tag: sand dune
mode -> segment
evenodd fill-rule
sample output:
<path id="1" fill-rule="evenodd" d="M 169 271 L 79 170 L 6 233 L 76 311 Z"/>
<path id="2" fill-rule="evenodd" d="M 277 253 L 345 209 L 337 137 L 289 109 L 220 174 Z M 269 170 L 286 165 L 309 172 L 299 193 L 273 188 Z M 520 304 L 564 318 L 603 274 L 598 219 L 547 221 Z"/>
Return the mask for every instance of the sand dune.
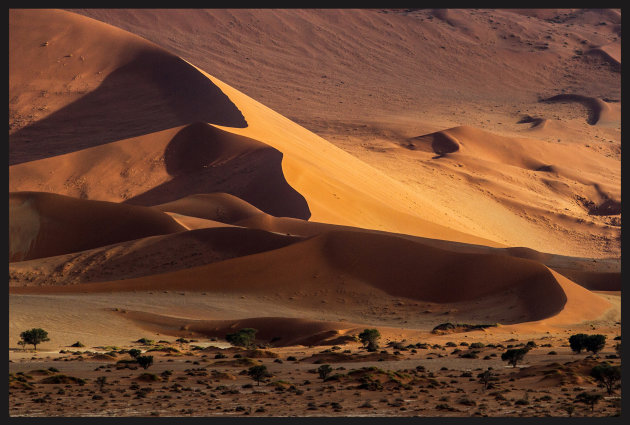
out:
<path id="1" fill-rule="evenodd" d="M 308 218 L 310 214 L 305 199 L 286 182 L 281 167 L 282 153 L 255 140 L 233 134 L 203 123 L 195 123 L 45 159 L 16 165 L 10 167 L 10 190 L 44 190 L 72 196 L 142 205 L 153 205 L 168 202 L 194 193 L 228 192 L 242 198 L 274 215 Z"/>
<path id="2" fill-rule="evenodd" d="M 226 334 L 233 333 L 242 328 L 257 328 L 256 339 L 267 342 L 273 341 L 272 345 L 277 347 L 295 345 L 332 345 L 344 342 L 344 334 L 357 329 L 357 325 L 345 322 L 329 322 L 296 318 L 270 317 L 250 318 L 234 320 L 195 320 L 157 315 L 145 312 L 126 310 L 118 313 L 130 320 L 143 327 L 154 332 L 164 333 L 175 336 L 200 336 L 225 338 Z"/>
<path id="3" fill-rule="evenodd" d="M 51 10 L 10 10 L 9 29 L 11 35 L 9 46 L 9 123 L 10 133 L 9 164 L 16 164 L 75 151 L 81 149 L 157 131 L 196 121 L 210 122 L 242 127 L 247 125 L 239 110 L 211 83 L 186 62 L 140 37 L 95 20 L 68 12 Z"/>
<path id="4" fill-rule="evenodd" d="M 211 264 L 148 277 L 109 282 L 89 283 L 71 287 L 33 288 L 36 292 L 48 293 L 120 291 L 143 290 L 189 290 L 216 293 L 241 293 L 253 296 L 274 293 L 287 295 L 294 293 L 297 284 L 303 296 L 298 301 L 305 310 L 316 308 L 320 301 L 328 298 L 327 294 L 338 292 L 352 294 L 348 302 L 361 299 L 359 295 L 376 297 L 381 293 L 396 297 L 448 305 L 465 304 L 491 297 L 501 300 L 501 305 L 513 305 L 511 310 L 502 309 L 491 320 L 509 323 L 546 319 L 563 312 L 568 299 L 565 291 L 576 291 L 581 298 L 590 297 L 573 288 L 578 286 L 564 278 L 563 286 L 559 285 L 556 275 L 540 263 L 510 256 L 490 254 L 466 254 L 443 250 L 400 238 L 354 232 L 337 231 L 325 234 L 275 250 Z M 31 293 L 31 288 L 10 288 L 14 293 Z M 595 299 L 594 306 L 602 306 Z"/>
<path id="5" fill-rule="evenodd" d="M 587 120 L 588 124 L 593 125 L 599 124 L 603 122 L 618 122 L 620 119 L 620 111 L 613 107 L 603 100 L 587 96 L 572 94 L 562 94 L 541 100 L 544 102 L 576 102 L 585 106 L 588 111 L 588 116 Z"/>
<path id="6" fill-rule="evenodd" d="M 84 200 L 51 193 L 23 192 L 9 193 L 9 261 L 20 261 L 69 253 L 140 238 L 183 231 L 184 227 L 178 224 L 169 216 L 154 209 L 100 201 Z"/>
<path id="7" fill-rule="evenodd" d="M 19 285 L 35 286 L 66 285 L 89 282 L 117 280 L 162 273 L 203 265 L 280 248 L 300 240 L 301 238 L 278 235 L 260 230 L 235 227 L 215 227 L 135 239 L 72 253 L 16 263 L 11 265 L 10 286 Z"/>
<path id="8" fill-rule="evenodd" d="M 247 202 L 235 196 L 224 193 L 208 193 L 192 195 L 170 202 L 154 206 L 156 208 L 166 212 L 172 212 L 194 217 L 218 221 L 224 223 L 232 224 L 251 217 L 265 214 L 265 213 Z"/>

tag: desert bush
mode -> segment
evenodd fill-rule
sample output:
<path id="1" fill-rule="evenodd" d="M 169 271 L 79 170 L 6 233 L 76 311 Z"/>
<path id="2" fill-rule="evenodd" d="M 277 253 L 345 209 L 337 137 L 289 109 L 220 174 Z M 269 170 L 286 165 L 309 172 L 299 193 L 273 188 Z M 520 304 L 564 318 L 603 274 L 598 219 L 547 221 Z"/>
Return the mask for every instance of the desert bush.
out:
<path id="1" fill-rule="evenodd" d="M 57 375 L 49 376 L 40 381 L 40 383 L 45 384 L 78 384 L 82 386 L 86 383 L 85 379 L 69 376 L 62 374 Z"/>
<path id="2" fill-rule="evenodd" d="M 153 363 L 153 356 L 137 356 L 136 360 L 140 366 L 144 368 L 145 370 L 149 368 Z"/>
<path id="3" fill-rule="evenodd" d="M 259 331 L 253 328 L 243 328 L 235 333 L 227 334 L 225 339 L 234 346 L 249 347 L 252 345 L 255 339 L 255 334 Z"/>
<path id="4" fill-rule="evenodd" d="M 99 387 L 99 389 L 102 393 L 104 387 L 107 382 L 107 377 L 105 376 L 101 376 L 96 379 L 96 383 Z"/>
<path id="5" fill-rule="evenodd" d="M 287 361 L 297 361 L 297 358 L 294 356 L 288 356 L 287 359 Z"/>
<path id="6" fill-rule="evenodd" d="M 36 350 L 37 345 L 43 342 L 50 341 L 47 331 L 40 328 L 35 328 L 25 331 L 20 334 L 21 341 L 23 342 L 23 345 L 33 345 L 35 350 Z"/>
<path id="7" fill-rule="evenodd" d="M 529 350 L 526 348 L 521 348 L 519 349 L 509 349 L 501 355 L 501 359 L 507 362 L 514 367 L 516 367 L 517 363 L 522 360 Z"/>
<path id="8" fill-rule="evenodd" d="M 497 381 L 498 379 L 494 373 L 489 369 L 487 369 L 487 370 L 478 374 L 477 377 L 485 390 L 491 387 L 493 381 Z"/>
<path id="9" fill-rule="evenodd" d="M 484 347 L 485 345 L 483 343 L 479 342 L 474 342 L 476 343 L 471 343 L 469 347 L 471 349 L 479 349 Z"/>
<path id="10" fill-rule="evenodd" d="M 132 358 L 137 359 L 141 354 L 142 353 L 141 350 L 137 349 L 130 349 L 128 352 L 128 353 Z"/>
<path id="11" fill-rule="evenodd" d="M 152 373 L 141 373 L 143 374 L 139 375 L 137 379 L 144 382 L 152 382 L 161 381 L 161 377 L 157 375 Z"/>
<path id="12" fill-rule="evenodd" d="M 376 329 L 364 329 L 364 331 L 358 335 L 360 340 L 367 349 L 367 350 L 371 352 L 375 351 L 379 348 L 378 341 L 380 338 L 380 332 Z"/>
<path id="13" fill-rule="evenodd" d="M 332 371 L 333 370 L 331 366 L 327 364 L 325 364 L 320 366 L 317 370 L 319 377 L 323 380 L 325 380 Z"/>
<path id="14" fill-rule="evenodd" d="M 77 347 L 82 348 L 80 347 L 84 347 L 86 346 L 79 341 L 78 341 L 73 344 L 69 346 L 72 347 Z"/>
<path id="15" fill-rule="evenodd" d="M 140 343 L 144 345 L 152 345 L 154 342 L 154 340 L 151 340 L 143 337 L 136 341 L 138 343 Z"/>

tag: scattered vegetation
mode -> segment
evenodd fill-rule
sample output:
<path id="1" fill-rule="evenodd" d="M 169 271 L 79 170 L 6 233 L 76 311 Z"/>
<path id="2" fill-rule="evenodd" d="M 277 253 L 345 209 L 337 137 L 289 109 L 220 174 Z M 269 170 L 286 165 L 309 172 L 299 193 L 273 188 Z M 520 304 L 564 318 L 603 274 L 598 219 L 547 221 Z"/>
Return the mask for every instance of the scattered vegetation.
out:
<path id="1" fill-rule="evenodd" d="M 478 324 L 474 325 L 468 324 L 455 324 L 448 322 L 435 326 L 431 332 L 435 334 L 442 334 L 460 332 L 466 332 L 498 326 L 497 324 Z"/>

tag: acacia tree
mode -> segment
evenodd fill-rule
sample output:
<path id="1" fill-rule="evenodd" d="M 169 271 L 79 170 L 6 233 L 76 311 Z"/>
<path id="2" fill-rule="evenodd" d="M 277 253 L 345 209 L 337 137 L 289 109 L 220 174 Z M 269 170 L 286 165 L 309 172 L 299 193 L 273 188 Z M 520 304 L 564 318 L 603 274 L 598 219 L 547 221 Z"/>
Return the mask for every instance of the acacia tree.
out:
<path id="1" fill-rule="evenodd" d="M 48 333 L 44 330 L 40 328 L 33 328 L 33 329 L 25 331 L 20 334 L 20 338 L 25 343 L 22 345 L 32 344 L 36 350 L 37 345 L 43 342 L 50 341 L 48 337 Z"/>
<path id="2" fill-rule="evenodd" d="M 366 329 L 362 332 L 358 336 L 360 340 L 367 349 L 367 351 L 371 352 L 375 351 L 379 348 L 378 341 L 380 338 L 380 332 L 376 329 Z"/>
<path id="3" fill-rule="evenodd" d="M 260 385 L 260 381 L 267 377 L 271 376 L 267 369 L 268 368 L 264 365 L 255 365 L 257 366 L 253 366 L 248 369 L 247 373 L 250 377 L 256 381 L 258 386 Z"/>
<path id="4" fill-rule="evenodd" d="M 253 343 L 255 339 L 255 335 L 258 331 L 257 329 L 249 328 L 242 328 L 238 332 L 226 335 L 226 340 L 232 344 L 232 345 L 246 347 L 250 347 Z"/>
<path id="5" fill-rule="evenodd" d="M 579 354 L 583 350 L 585 350 L 596 354 L 600 351 L 605 347 L 606 339 L 606 335 L 597 334 L 593 335 L 581 334 L 574 334 L 569 339 L 569 343 L 571 348 L 575 353 Z"/>
<path id="6" fill-rule="evenodd" d="M 324 380 L 325 380 L 332 371 L 333 370 L 331 366 L 327 364 L 323 364 L 325 365 L 321 365 L 317 370 L 321 379 Z"/>
<path id="7" fill-rule="evenodd" d="M 606 336 L 601 334 L 594 335 L 589 335 L 585 342 L 585 349 L 590 352 L 596 354 L 604 348 L 606 340 Z"/>
<path id="8" fill-rule="evenodd" d="M 603 383 L 607 390 L 608 395 L 612 395 L 617 384 L 621 379 L 621 366 L 613 366 L 607 363 L 603 363 L 594 367 L 591 372 L 591 376 L 595 378 L 599 382 Z"/>
<path id="9" fill-rule="evenodd" d="M 487 370 L 478 374 L 477 377 L 479 378 L 479 382 L 484 385 L 484 390 L 488 389 L 492 384 L 491 383 L 492 381 L 496 381 L 498 378 L 494 375 L 490 369 Z"/>
<path id="10" fill-rule="evenodd" d="M 569 343 L 572 350 L 573 351 L 578 354 L 581 353 L 582 350 L 586 348 L 586 340 L 588 339 L 588 335 L 584 334 L 574 334 L 576 335 L 572 335 L 569 339 Z"/>
<path id="11" fill-rule="evenodd" d="M 584 403 L 585 404 L 590 405 L 592 414 L 594 411 L 594 406 L 604 397 L 600 394 L 583 392 L 577 395 L 576 400 L 578 402 Z"/>
<path id="12" fill-rule="evenodd" d="M 506 361 L 514 367 L 516 367 L 517 363 L 522 360 L 529 350 L 526 348 L 522 348 L 520 349 L 510 349 L 501 355 L 502 360 Z"/>

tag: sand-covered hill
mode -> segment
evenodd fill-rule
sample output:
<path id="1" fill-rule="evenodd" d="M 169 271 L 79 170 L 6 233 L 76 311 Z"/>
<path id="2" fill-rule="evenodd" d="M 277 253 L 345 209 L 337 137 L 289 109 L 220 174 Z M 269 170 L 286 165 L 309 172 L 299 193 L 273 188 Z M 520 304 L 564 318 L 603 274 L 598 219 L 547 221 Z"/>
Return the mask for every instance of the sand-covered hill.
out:
<path id="1" fill-rule="evenodd" d="M 436 203 L 446 225 L 508 245 L 518 245 L 568 255 L 618 256 L 620 252 L 620 215 L 608 208 L 605 216 L 589 213 L 607 200 L 620 203 L 620 57 L 620 10 L 594 9 L 457 10 L 405 9 L 401 10 L 203 10 L 181 11 L 145 10 L 76 10 L 81 13 L 139 34 L 177 54 L 226 83 L 312 131 L 409 187 L 425 204 Z M 467 162 L 451 163 L 397 149 L 416 137 L 459 127 L 486 130 L 474 134 L 478 147 L 494 136 L 526 139 L 511 156 L 535 157 L 543 140 L 558 145 L 551 165 L 573 171 L 573 175 L 587 174 L 586 184 L 582 178 L 559 181 L 548 173 L 527 173 L 517 170 L 495 174 L 494 169 Z M 589 160 L 591 165 L 575 167 L 573 150 Z M 598 56 L 597 51 L 609 52 L 619 63 Z M 499 152 L 486 152 L 500 162 L 503 158 Z M 604 170 L 592 179 L 591 169 Z M 497 195 L 497 183 L 505 196 Z"/>
<path id="2" fill-rule="evenodd" d="M 82 12 L 135 31 L 127 31 L 73 12 L 53 10 L 9 10 L 9 201 L 10 293 L 13 300 L 10 339 L 34 316 L 61 333 L 78 298 L 85 301 L 80 310 L 98 309 L 99 325 L 112 335 L 128 335 L 141 325 L 168 334 L 190 325 L 202 334 L 219 336 L 241 324 L 260 327 L 269 338 L 279 337 L 283 344 L 330 341 L 362 326 L 389 326 L 403 333 L 429 330 L 439 321 L 498 323 L 545 332 L 588 320 L 614 320 L 615 304 L 589 289 L 618 291 L 621 223 L 619 71 L 610 60 L 604 65 L 571 52 L 586 36 L 614 56 L 616 12 L 560 11 L 552 17 L 516 11 L 308 11 L 223 11 L 95 10 Z M 586 90 L 562 83 L 558 71 L 573 69 Z M 476 119 L 512 119 L 511 125 L 477 125 Z M 558 18 L 577 27 L 568 35 L 556 27 Z M 125 318 L 113 309 L 122 300 L 131 315 Z M 493 116 L 489 104 L 512 104 Z M 57 313 L 44 305 L 51 296 L 58 301 Z M 129 328 L 108 331 L 105 322 Z M 447 111 L 466 110 L 466 120 Z M 570 92 L 558 97 L 554 86 Z M 296 95 L 305 105 L 293 107 Z M 282 108 L 271 107 L 285 96 Z"/>

